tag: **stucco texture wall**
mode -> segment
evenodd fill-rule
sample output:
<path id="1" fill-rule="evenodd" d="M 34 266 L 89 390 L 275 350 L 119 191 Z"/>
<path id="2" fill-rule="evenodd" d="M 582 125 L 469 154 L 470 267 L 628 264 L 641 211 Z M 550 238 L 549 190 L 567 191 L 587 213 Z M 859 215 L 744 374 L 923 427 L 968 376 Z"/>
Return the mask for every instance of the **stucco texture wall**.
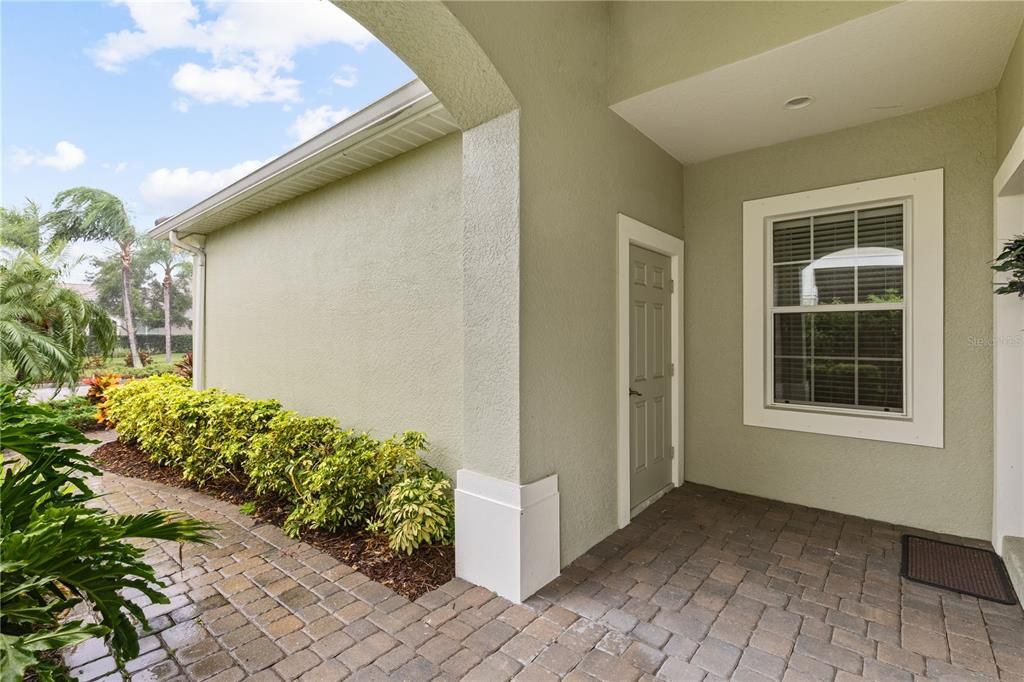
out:
<path id="1" fill-rule="evenodd" d="M 607 108 L 609 13 L 606 3 L 452 3 L 448 6 L 478 41 L 520 103 L 521 225 L 520 327 L 521 481 L 527 483 L 557 472 L 561 497 L 561 561 L 565 564 L 616 529 L 616 380 L 615 329 L 616 213 L 622 212 L 676 236 L 682 233 L 682 166 Z"/>
<path id="2" fill-rule="evenodd" d="M 1022 26 L 1009 57 L 997 90 L 998 133 L 997 140 L 997 158 L 1003 160 L 1024 126 L 1024 24 Z"/>
<path id="3" fill-rule="evenodd" d="M 258 397 L 273 397 L 303 414 L 336 417 L 342 425 L 384 436 L 408 429 L 427 432 L 432 447 L 427 459 L 452 475 L 461 464 L 463 396 L 461 165 L 461 137 L 452 135 L 211 234 L 208 240 L 207 367 L 209 385 Z"/>
<path id="4" fill-rule="evenodd" d="M 720 158 L 685 168 L 686 274 L 686 408 L 685 433 L 687 480 L 762 496 L 912 526 L 988 539 L 992 506 L 992 353 L 986 345 L 971 342 L 992 335 L 991 271 L 992 181 L 996 166 L 995 95 L 990 93 L 885 121 Z M 744 426 L 742 414 L 742 201 L 917 171 L 943 167 L 945 174 L 945 448 L 937 449 Z"/>

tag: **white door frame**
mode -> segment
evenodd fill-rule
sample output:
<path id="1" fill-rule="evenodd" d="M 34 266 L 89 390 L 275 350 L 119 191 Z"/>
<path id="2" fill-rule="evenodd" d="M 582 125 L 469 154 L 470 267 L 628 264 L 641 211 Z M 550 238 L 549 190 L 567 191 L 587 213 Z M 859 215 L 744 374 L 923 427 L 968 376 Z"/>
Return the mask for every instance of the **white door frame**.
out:
<path id="1" fill-rule="evenodd" d="M 671 276 L 674 286 L 671 296 L 674 321 L 671 331 L 671 352 L 675 370 L 671 380 L 671 399 L 673 407 L 671 415 L 671 440 L 674 451 L 672 466 L 672 486 L 679 486 L 683 480 L 683 268 L 684 241 L 620 213 L 617 217 L 617 383 L 617 519 L 619 528 L 628 525 L 631 519 L 630 491 L 629 372 L 629 246 L 634 244 L 669 257 L 671 261 Z"/>
<path id="2" fill-rule="evenodd" d="M 1002 541 L 1005 536 L 1024 537 L 1024 339 L 1022 329 L 1024 322 L 1024 302 L 1015 296 L 996 295 L 993 304 L 994 437 L 994 473 L 992 543 L 998 553 L 1002 553 Z M 997 172 L 994 182 L 994 250 L 997 255 L 1002 249 L 1003 241 L 1024 231 L 1024 130 L 1022 130 Z"/>

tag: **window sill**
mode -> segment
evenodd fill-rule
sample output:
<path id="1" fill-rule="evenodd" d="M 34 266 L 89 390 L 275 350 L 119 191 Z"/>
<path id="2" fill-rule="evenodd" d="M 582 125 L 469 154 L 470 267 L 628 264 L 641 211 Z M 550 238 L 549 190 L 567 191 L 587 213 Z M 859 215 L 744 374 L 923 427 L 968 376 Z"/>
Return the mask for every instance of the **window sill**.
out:
<path id="1" fill-rule="evenodd" d="M 943 434 L 941 424 L 926 424 L 905 415 L 875 414 L 853 414 L 802 408 L 796 408 L 759 405 L 747 405 L 744 411 L 744 425 L 750 426 L 788 430 L 827 435 L 899 443 L 938 448 L 943 448 Z"/>
<path id="2" fill-rule="evenodd" d="M 836 415 L 856 418 L 908 420 L 912 417 L 904 412 L 887 411 L 879 409 L 860 409 L 836 407 L 829 407 L 822 405 L 813 405 L 797 403 L 770 403 L 766 405 L 766 409 L 776 411 L 795 411 L 815 414 Z"/>

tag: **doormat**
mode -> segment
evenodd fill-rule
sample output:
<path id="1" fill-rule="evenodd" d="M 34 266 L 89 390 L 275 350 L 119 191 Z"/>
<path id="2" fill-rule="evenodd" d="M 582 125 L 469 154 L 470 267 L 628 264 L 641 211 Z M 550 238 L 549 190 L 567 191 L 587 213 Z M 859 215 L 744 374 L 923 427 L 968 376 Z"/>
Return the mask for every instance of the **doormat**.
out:
<path id="1" fill-rule="evenodd" d="M 1017 604 L 1017 599 L 1002 559 L 991 550 L 979 549 L 912 535 L 902 535 L 902 550 L 901 575 L 909 580 L 1004 604 Z"/>

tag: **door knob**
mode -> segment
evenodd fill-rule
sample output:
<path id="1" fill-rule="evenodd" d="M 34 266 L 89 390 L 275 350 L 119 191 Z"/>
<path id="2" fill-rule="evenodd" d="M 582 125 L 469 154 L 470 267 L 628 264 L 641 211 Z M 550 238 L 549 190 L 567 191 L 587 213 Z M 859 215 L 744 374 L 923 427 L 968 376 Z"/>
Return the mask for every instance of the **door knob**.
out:
<path id="1" fill-rule="evenodd" d="M 629 391 L 629 395 L 631 396 L 642 397 L 642 393 L 630 387 Z"/>

